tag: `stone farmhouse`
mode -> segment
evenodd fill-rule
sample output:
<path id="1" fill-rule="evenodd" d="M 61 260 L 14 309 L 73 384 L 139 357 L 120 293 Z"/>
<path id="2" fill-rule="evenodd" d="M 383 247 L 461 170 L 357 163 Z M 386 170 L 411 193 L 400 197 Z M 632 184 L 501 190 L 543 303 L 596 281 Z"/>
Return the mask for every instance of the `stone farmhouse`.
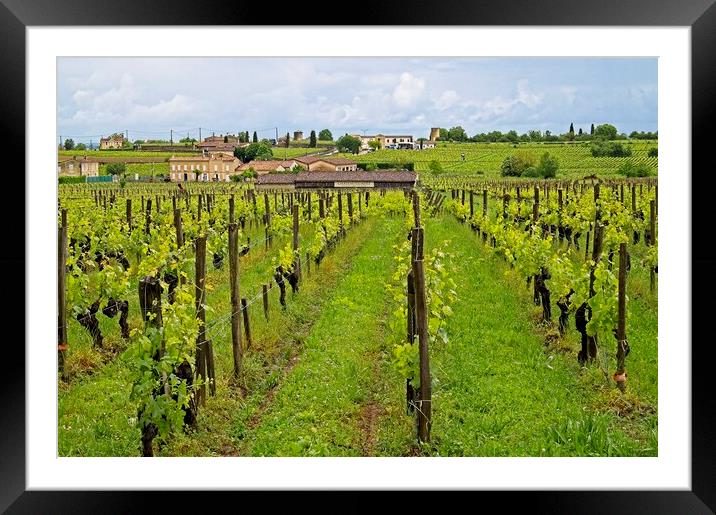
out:
<path id="1" fill-rule="evenodd" d="M 106 138 L 100 138 L 100 150 L 113 149 L 120 149 L 123 147 L 124 139 L 124 135 L 120 133 L 116 133 Z"/>
<path id="2" fill-rule="evenodd" d="M 357 170 L 357 162 L 343 158 L 337 158 L 310 156 L 294 158 L 296 162 L 304 166 L 310 172 L 318 171 L 337 172 L 348 172 Z"/>
<path id="3" fill-rule="evenodd" d="M 252 168 L 258 175 L 262 175 L 275 172 L 286 172 L 298 164 L 295 160 L 285 160 L 281 161 L 277 160 L 254 160 L 239 166 L 238 170 L 239 174 Z"/>
<path id="4" fill-rule="evenodd" d="M 233 153 L 234 149 L 239 145 L 239 140 L 237 136 L 231 135 L 221 135 L 217 136 L 209 136 L 195 146 L 206 153 L 209 152 L 229 152 Z M 226 143 L 224 140 L 226 137 Z"/>
<path id="5" fill-rule="evenodd" d="M 62 157 L 58 159 L 58 174 L 61 176 L 80 176 L 97 177 L 99 174 L 99 162 L 86 156 L 76 156 L 72 157 Z"/>
<path id="6" fill-rule="evenodd" d="M 171 181 L 178 182 L 198 181 L 209 182 L 226 182 L 230 181 L 230 177 L 239 173 L 238 169 L 241 161 L 230 153 L 218 152 L 205 155 L 199 155 L 177 156 L 172 155 L 169 159 L 169 176 Z"/>
<path id="7" fill-rule="evenodd" d="M 414 144 L 413 136 L 409 135 L 385 135 L 381 134 L 371 135 L 358 135 L 356 134 L 352 136 L 361 140 L 361 148 L 364 150 L 370 148 L 368 142 L 371 141 L 378 141 L 382 149 L 389 145 L 403 146 L 412 148 Z"/>

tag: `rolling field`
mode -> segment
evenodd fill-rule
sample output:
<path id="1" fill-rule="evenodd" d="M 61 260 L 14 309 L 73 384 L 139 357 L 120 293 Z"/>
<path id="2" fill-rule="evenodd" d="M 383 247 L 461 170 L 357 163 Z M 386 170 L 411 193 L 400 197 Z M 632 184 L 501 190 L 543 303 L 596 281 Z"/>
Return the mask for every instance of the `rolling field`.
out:
<path id="1" fill-rule="evenodd" d="M 428 172 L 431 161 L 436 161 L 441 164 L 444 175 L 478 175 L 487 178 L 498 178 L 500 174 L 500 167 L 505 158 L 515 152 L 532 154 L 536 161 L 546 151 L 557 158 L 559 162 L 557 177 L 576 178 L 594 174 L 600 177 L 613 177 L 624 162 L 646 163 L 655 171 L 658 164 L 658 158 L 648 156 L 649 150 L 658 146 L 657 142 L 637 141 L 627 141 L 624 145 L 632 149 L 632 157 L 592 157 L 589 142 L 563 144 L 537 143 L 522 143 L 515 145 L 507 143 L 439 143 L 435 149 L 413 150 L 380 150 L 363 155 L 337 154 L 338 156 L 353 159 L 359 163 L 391 163 L 398 167 L 407 163 L 413 163 L 417 172 Z M 466 157 L 463 162 L 461 154 Z"/>

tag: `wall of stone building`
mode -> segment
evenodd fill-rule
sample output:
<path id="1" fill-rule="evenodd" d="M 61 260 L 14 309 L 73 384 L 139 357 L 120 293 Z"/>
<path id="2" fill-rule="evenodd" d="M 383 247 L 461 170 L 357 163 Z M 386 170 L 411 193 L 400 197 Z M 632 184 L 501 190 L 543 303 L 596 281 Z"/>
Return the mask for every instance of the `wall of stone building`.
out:
<path id="1" fill-rule="evenodd" d="M 317 161 L 309 165 L 309 171 L 336 171 L 336 166 L 322 161 Z"/>

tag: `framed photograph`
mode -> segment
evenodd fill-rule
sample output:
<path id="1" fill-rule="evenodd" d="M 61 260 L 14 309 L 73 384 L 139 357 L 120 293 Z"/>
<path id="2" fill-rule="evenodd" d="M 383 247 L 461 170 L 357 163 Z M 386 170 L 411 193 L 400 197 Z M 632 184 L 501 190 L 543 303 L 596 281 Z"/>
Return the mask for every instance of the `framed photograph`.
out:
<path id="1" fill-rule="evenodd" d="M 7 270 L 25 268 L 25 350 L 9 364 L 2 429 L 0 507 L 12 513 L 113 510 L 137 511 L 137 490 L 167 490 L 195 504 L 183 491 L 326 490 L 459 490 L 491 495 L 504 506 L 563 512 L 711 513 L 716 509 L 712 390 L 706 380 L 711 348 L 695 329 L 708 320 L 712 251 L 706 249 L 711 174 L 693 158 L 705 156 L 715 80 L 716 8 L 709 2 L 539 6 L 521 1 L 491 6 L 413 5 L 402 14 L 367 5 L 349 22 L 283 12 L 268 26 L 245 25 L 263 12 L 258 6 L 126 5 L 121 8 L 83 2 L 3 2 L 0 12 L 5 39 L 3 112 L 7 135 L 25 140 L 22 179 L 12 195 L 28 223 L 9 225 Z"/>

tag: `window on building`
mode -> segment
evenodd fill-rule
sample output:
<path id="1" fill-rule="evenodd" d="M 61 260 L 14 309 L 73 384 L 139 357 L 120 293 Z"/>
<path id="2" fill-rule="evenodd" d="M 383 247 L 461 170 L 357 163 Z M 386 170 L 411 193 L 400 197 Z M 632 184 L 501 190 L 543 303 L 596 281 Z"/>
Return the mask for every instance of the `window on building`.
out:
<path id="1" fill-rule="evenodd" d="M 215 164 L 214 166 L 214 170 L 215 172 L 218 171 L 218 165 Z"/>
<path id="2" fill-rule="evenodd" d="M 203 167 L 203 171 L 207 171 L 207 165 L 204 164 Z"/>
<path id="3" fill-rule="evenodd" d="M 185 163 L 184 167 L 184 171 L 187 171 L 188 169 L 188 167 Z"/>
<path id="4" fill-rule="evenodd" d="M 175 169 L 175 165 L 172 164 L 171 166 L 171 170 L 174 171 Z"/>
<path id="5" fill-rule="evenodd" d="M 225 172 L 228 172 L 229 170 L 229 165 L 225 165 Z"/>

